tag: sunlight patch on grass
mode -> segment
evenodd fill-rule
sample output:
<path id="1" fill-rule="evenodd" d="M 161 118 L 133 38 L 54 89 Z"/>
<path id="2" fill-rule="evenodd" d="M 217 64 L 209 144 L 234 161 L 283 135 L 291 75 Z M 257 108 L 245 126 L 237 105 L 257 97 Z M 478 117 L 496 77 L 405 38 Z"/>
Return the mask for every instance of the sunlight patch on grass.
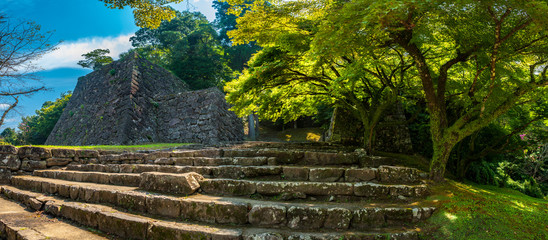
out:
<path id="1" fill-rule="evenodd" d="M 438 199 L 438 209 L 432 217 L 422 224 L 425 231 L 420 235 L 422 239 L 468 239 L 472 240 L 499 239 L 548 239 L 548 201 L 527 196 L 517 191 L 498 187 L 448 181 L 446 184 L 434 186 L 432 190 L 433 195 L 428 198 L 433 203 Z"/>
<path id="2" fill-rule="evenodd" d="M 446 218 L 453 222 L 457 219 L 457 216 L 447 212 L 444 213 L 444 214 Z"/>

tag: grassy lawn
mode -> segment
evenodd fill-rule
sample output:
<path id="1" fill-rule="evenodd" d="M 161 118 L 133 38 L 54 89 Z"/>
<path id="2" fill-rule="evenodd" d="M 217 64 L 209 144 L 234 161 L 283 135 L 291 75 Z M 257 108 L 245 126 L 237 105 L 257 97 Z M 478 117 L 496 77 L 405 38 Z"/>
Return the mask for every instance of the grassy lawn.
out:
<path id="1" fill-rule="evenodd" d="M 40 147 L 52 149 L 54 148 L 61 149 L 89 150 L 103 150 L 126 151 L 150 150 L 173 148 L 188 145 L 191 143 L 155 143 L 157 144 L 134 145 L 103 145 L 81 146 L 66 146 L 44 145 L 31 145 L 35 147 Z M 22 146 L 15 146 L 18 147 L 24 147 Z M 29 146 L 28 144 L 23 146 Z"/>
<path id="2" fill-rule="evenodd" d="M 445 184 L 433 187 L 429 200 L 439 204 L 439 208 L 433 216 L 421 227 L 424 234 L 423 239 L 464 239 L 469 240 L 512 239 L 548 239 L 548 201 L 530 197 L 514 190 L 489 186 L 449 181 Z"/>

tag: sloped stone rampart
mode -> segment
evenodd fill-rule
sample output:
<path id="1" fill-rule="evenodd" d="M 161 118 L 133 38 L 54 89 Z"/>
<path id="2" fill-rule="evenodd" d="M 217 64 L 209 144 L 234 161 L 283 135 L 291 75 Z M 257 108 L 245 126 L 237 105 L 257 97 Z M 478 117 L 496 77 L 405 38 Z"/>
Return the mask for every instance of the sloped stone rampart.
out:
<path id="1" fill-rule="evenodd" d="M 215 144 L 221 141 L 243 141 L 243 122 L 233 113 L 228 110 L 229 106 L 226 102 L 222 93 L 215 88 L 193 91 L 189 91 L 184 82 L 166 70 L 135 54 L 110 64 L 79 79 L 72 96 L 61 116 L 46 142 L 47 145 L 106 145 L 129 144 L 156 142 L 187 142 L 211 144 Z"/>

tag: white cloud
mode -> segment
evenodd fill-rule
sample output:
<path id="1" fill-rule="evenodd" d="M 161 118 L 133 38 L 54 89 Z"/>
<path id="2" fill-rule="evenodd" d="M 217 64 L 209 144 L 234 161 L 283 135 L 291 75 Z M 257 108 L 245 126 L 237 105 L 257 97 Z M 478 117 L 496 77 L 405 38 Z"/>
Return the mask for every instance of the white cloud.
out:
<path id="1" fill-rule="evenodd" d="M 57 50 L 45 55 L 41 58 L 34 62 L 39 67 L 45 70 L 49 70 L 59 68 L 81 68 L 77 63 L 78 61 L 83 60 L 82 54 L 87 53 L 95 49 L 109 49 L 110 53 L 109 55 L 115 59 L 117 59 L 120 53 L 127 51 L 131 48 L 131 44 L 128 39 L 134 34 L 129 34 L 125 35 L 121 35 L 116 37 L 97 37 L 80 39 L 73 42 L 64 42 L 59 45 Z"/>
<path id="2" fill-rule="evenodd" d="M 3 103 L 1 104 L 0 105 L 0 111 L 3 111 L 9 108 L 9 107 L 12 105 Z"/>

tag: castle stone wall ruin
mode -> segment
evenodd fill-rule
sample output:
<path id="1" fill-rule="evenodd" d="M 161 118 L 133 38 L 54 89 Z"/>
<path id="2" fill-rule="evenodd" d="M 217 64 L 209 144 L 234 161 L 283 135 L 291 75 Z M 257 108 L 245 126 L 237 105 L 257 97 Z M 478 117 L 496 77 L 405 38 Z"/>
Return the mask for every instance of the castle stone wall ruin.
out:
<path id="1" fill-rule="evenodd" d="M 229 106 L 226 102 L 223 94 L 218 89 L 213 88 L 195 91 L 189 91 L 184 82 L 163 68 L 150 62 L 135 53 L 121 60 L 112 63 L 79 79 L 72 96 L 63 113 L 46 142 L 47 145 L 94 145 L 133 144 L 157 142 L 186 142 L 212 144 L 229 141 L 243 141 L 243 125 L 241 120 L 232 112 L 228 110 Z"/>

